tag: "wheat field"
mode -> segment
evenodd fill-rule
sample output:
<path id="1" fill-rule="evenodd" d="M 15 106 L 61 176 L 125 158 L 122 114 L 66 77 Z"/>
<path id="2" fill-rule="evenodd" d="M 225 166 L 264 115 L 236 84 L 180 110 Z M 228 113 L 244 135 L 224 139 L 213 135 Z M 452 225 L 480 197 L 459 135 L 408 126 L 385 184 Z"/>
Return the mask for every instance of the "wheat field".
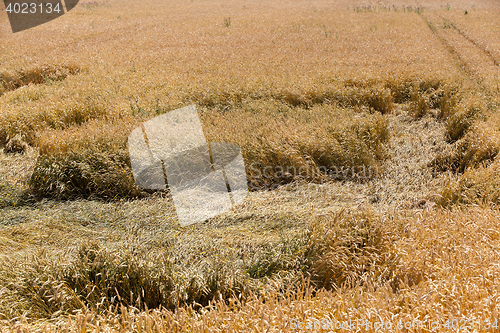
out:
<path id="1" fill-rule="evenodd" d="M 13 34 L 4 7 L 0 4 L 0 332 L 493 332 L 499 330 L 500 166 L 500 3 L 494 0 L 305 1 L 301 0 L 239 1 L 191 0 L 81 1 L 76 8 L 54 21 Z M 127 144 L 128 134 L 142 122 L 193 103 L 197 107 L 207 142 L 236 142 L 243 154 L 250 191 L 244 202 L 229 211 L 201 223 L 180 227 L 170 192 L 144 190 L 135 185 Z"/>

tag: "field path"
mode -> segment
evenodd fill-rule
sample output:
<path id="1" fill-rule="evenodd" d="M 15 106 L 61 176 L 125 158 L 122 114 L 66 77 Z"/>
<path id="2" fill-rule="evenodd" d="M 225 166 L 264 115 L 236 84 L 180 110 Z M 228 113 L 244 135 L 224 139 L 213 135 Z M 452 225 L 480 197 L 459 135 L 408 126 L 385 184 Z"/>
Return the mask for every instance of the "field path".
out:
<path id="1" fill-rule="evenodd" d="M 488 90 L 498 89 L 498 80 L 500 76 L 500 59 L 488 49 L 488 46 L 481 44 L 466 31 L 462 29 L 453 21 L 445 15 L 431 11 L 420 14 L 435 35 L 455 60 L 457 66 L 469 77 Z"/>

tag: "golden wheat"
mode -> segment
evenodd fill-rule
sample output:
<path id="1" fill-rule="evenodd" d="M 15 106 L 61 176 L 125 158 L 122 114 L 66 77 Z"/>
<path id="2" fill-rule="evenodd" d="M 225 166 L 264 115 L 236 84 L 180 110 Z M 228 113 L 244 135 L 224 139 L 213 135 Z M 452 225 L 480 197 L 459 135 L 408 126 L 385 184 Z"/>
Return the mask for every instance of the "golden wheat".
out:
<path id="1" fill-rule="evenodd" d="M 273 2 L 246 1 L 206 2 L 113 0 L 85 3 L 60 18 L 27 31 L 11 34 L 5 11 L 0 4 L 0 146 L 0 226 L 0 330 L 51 332 L 162 332 L 295 331 L 293 325 L 310 322 L 313 331 L 322 319 L 334 324 L 361 319 L 364 323 L 410 323 L 411 328 L 348 328 L 344 331 L 383 332 L 432 332 L 431 328 L 411 326 L 417 321 L 442 325 L 438 331 L 458 331 L 443 328 L 447 321 L 477 325 L 498 319 L 498 217 L 499 113 L 500 9 L 497 1 L 481 0 L 472 6 L 466 0 L 374 3 L 343 0 L 332 3 L 278 0 Z M 253 192 L 238 208 L 198 225 L 180 229 L 176 224 L 175 209 L 168 192 L 145 193 L 134 184 L 126 145 L 128 133 L 148 119 L 191 103 L 197 105 L 207 141 L 233 142 L 241 146 Z M 324 175 L 334 168 L 350 171 L 363 167 L 375 171 L 361 181 L 353 176 L 333 181 Z M 13 154 L 16 142 L 23 146 L 24 154 Z"/>

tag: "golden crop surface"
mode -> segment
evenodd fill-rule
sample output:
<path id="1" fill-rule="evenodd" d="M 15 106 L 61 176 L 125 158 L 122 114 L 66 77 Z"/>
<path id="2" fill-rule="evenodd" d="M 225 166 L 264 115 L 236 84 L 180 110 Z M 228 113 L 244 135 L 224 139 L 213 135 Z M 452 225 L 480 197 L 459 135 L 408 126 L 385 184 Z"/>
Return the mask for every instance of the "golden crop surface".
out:
<path id="1" fill-rule="evenodd" d="M 4 5 L 0 3 L 0 331 L 77 332 L 288 332 L 302 325 L 306 331 L 417 332 L 498 331 L 500 306 L 499 256 L 500 150 L 500 2 L 492 0 L 464 1 L 261 1 L 150 1 L 81 1 L 76 8 L 50 23 L 12 34 Z M 135 185 L 128 154 L 127 137 L 142 122 L 191 103 L 197 105 L 207 141 L 236 143 L 241 147 L 251 190 L 244 203 L 219 216 L 188 227 L 179 227 L 170 193 L 145 191 Z"/>

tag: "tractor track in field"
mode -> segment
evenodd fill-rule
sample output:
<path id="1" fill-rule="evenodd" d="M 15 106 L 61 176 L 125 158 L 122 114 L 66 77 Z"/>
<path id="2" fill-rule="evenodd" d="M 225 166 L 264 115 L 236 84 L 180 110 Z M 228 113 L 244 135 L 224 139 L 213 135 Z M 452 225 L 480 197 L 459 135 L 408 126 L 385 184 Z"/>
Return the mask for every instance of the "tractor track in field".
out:
<path id="1" fill-rule="evenodd" d="M 428 12 L 420 15 L 430 29 L 443 46 L 450 54 L 454 60 L 456 65 L 463 73 L 467 77 L 479 85 L 484 90 L 489 90 L 486 84 L 483 83 L 488 80 L 492 80 L 493 76 L 496 81 L 500 74 L 500 59 L 484 45 L 479 42 L 463 29 L 458 26 L 455 22 L 447 17 L 435 12 Z"/>
<path id="2" fill-rule="evenodd" d="M 444 47 L 450 54 L 458 68 L 465 74 L 469 77 L 473 76 L 472 72 L 468 65 L 461 55 L 438 31 L 438 27 L 436 25 L 436 21 L 427 15 L 421 13 L 420 15 L 426 23 L 429 28 L 441 43 Z"/>
<path id="3" fill-rule="evenodd" d="M 437 14 L 441 19 L 449 21 L 455 30 L 463 37 L 468 41 L 474 45 L 479 49 L 489 58 L 490 58 L 494 65 L 495 66 L 500 66 L 500 61 L 488 48 L 488 47 L 480 43 L 474 38 L 469 35 L 466 31 L 457 26 L 457 24 L 450 19 L 442 15 Z"/>

